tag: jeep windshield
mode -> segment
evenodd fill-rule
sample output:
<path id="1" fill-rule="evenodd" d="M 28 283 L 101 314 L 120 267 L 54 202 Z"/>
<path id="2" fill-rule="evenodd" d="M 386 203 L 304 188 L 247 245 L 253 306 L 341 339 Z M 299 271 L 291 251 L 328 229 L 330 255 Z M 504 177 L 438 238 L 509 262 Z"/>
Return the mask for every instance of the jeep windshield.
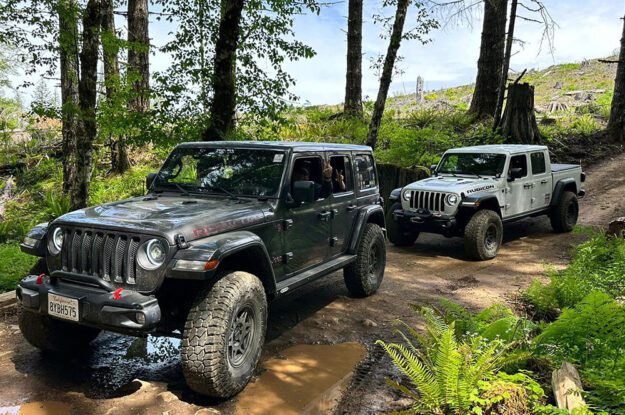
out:
<path id="1" fill-rule="evenodd" d="M 446 153 L 437 168 L 436 173 L 439 174 L 480 176 L 494 176 L 499 177 L 502 175 L 506 159 L 505 154 L 483 153 Z"/>
<path id="2" fill-rule="evenodd" d="M 271 198 L 277 197 L 286 160 L 285 153 L 281 151 L 261 149 L 180 147 L 172 152 L 157 175 L 153 185 L 154 190 L 164 190 L 178 192 L 185 194 L 198 193 L 225 194 L 231 196 L 241 196 Z"/>

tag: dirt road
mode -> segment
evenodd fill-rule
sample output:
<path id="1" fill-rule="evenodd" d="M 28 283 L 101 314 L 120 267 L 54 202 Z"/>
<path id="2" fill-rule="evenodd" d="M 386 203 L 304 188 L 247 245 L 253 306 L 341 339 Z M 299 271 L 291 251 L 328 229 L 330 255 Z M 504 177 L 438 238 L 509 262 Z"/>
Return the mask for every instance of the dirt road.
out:
<path id="1" fill-rule="evenodd" d="M 376 339 L 392 337 L 392 322 L 399 317 L 410 324 L 419 324 L 408 304 L 431 303 L 442 297 L 461 303 L 473 309 L 480 309 L 496 302 L 508 302 L 519 290 L 528 286 L 534 278 L 541 278 L 546 265 L 565 266 L 572 246 L 585 237 L 575 234 L 560 235 L 552 233 L 547 219 L 519 221 L 507 227 L 505 243 L 498 258 L 488 262 L 469 262 L 464 260 L 462 240 L 423 235 L 412 248 L 389 248 L 385 280 L 378 294 L 368 299 L 350 299 L 338 273 L 297 291 L 271 305 L 268 337 L 259 378 L 250 390 L 264 391 L 253 396 L 244 394 L 237 399 L 225 402 L 211 401 L 194 394 L 185 387 L 181 373 L 177 340 L 150 339 L 146 345 L 131 338 L 110 334 L 100 335 L 89 358 L 63 360 L 42 354 L 28 345 L 21 337 L 13 315 L 4 316 L 0 325 L 0 413 L 97 414 L 178 414 L 245 413 L 240 405 L 268 404 L 269 395 L 278 406 L 266 406 L 272 413 L 327 412 L 366 414 L 401 407 L 402 403 L 384 385 L 384 377 L 391 374 L 387 359 L 373 344 Z M 610 218 L 625 214 L 621 199 L 625 192 L 625 154 L 588 169 L 587 196 L 582 203 L 580 224 L 602 227 Z M 350 377 L 351 368 L 365 352 L 358 344 L 366 346 L 369 354 Z M 329 390 L 328 402 L 319 403 L 319 394 Z M 340 365 L 351 357 L 358 356 L 344 371 Z M 342 399 L 336 388 L 346 386 Z M 313 346 L 342 344 L 335 349 L 330 346 Z"/>

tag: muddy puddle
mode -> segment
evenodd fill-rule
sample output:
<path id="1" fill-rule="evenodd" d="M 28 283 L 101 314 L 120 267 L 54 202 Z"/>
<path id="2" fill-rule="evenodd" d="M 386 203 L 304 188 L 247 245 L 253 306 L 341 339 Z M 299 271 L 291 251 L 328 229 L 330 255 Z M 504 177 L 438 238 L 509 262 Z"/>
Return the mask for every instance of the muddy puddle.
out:
<path id="1" fill-rule="evenodd" d="M 43 402 L 33 402 L 24 404 L 20 406 L 6 407 L 0 407 L 0 415 L 68 415 L 71 411 L 71 405 L 62 402 L 50 401 L 45 401 Z"/>
<path id="2" fill-rule="evenodd" d="M 239 395 L 235 407 L 235 415 L 277 414 L 285 415 L 294 414 L 322 414 L 331 413 L 338 403 L 344 390 L 348 386 L 355 366 L 366 357 L 366 348 L 358 343 L 345 343 L 333 345 L 297 345 L 285 350 L 277 357 L 265 361 L 262 365 L 263 373 Z"/>

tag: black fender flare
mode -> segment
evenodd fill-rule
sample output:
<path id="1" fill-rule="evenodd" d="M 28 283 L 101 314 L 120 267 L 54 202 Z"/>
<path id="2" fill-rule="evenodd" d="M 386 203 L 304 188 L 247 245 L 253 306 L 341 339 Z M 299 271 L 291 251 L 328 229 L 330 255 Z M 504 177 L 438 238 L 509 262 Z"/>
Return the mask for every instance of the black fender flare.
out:
<path id="1" fill-rule="evenodd" d="M 481 209 L 486 208 L 494 210 L 501 216 L 501 206 L 499 205 L 499 201 L 494 193 L 490 192 L 491 193 L 478 193 L 463 197 L 460 203 L 459 209 L 466 209 L 476 211 Z"/>
<path id="2" fill-rule="evenodd" d="M 236 231 L 207 237 L 191 242 L 189 248 L 177 251 L 168 270 L 167 277 L 177 279 L 205 280 L 214 277 L 219 265 L 208 271 L 180 271 L 174 269 L 176 260 L 210 261 L 217 260 L 221 264 L 227 259 L 240 252 L 251 250 L 256 261 L 255 268 L 262 269 L 262 275 L 255 275 L 261 279 L 268 292 L 275 292 L 276 284 L 271 260 L 265 245 L 259 236 L 249 231 Z"/>
<path id="3" fill-rule="evenodd" d="M 384 231 L 386 234 L 386 227 L 384 211 L 383 207 L 379 205 L 370 205 L 360 209 L 355 222 L 351 240 L 349 244 L 347 252 L 350 254 L 356 254 L 366 224 L 370 222 L 378 224 Z"/>
<path id="4" fill-rule="evenodd" d="M 31 246 L 24 243 L 25 242 L 20 243 L 20 250 L 25 253 L 31 255 L 44 258 L 46 256 L 47 246 L 47 232 L 49 227 L 49 223 L 40 223 L 35 226 L 26 234 L 25 238 L 29 238 L 35 241 L 35 244 Z"/>
<path id="5" fill-rule="evenodd" d="M 563 194 L 565 190 L 572 187 L 573 188 L 573 192 L 577 194 L 578 191 L 576 182 L 574 178 L 565 178 L 558 181 L 555 185 L 551 202 L 549 207 L 554 207 L 558 205 Z"/>

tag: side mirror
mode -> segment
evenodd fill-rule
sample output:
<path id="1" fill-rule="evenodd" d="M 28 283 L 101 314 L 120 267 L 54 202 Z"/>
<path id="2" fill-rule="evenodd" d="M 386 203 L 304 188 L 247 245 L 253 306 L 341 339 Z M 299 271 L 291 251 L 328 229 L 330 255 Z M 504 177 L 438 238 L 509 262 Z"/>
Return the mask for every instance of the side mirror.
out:
<path id="1" fill-rule="evenodd" d="M 522 177 L 523 177 L 523 169 L 521 168 L 511 168 L 509 172 L 509 176 L 508 181 L 513 181 Z"/>
<path id="2" fill-rule="evenodd" d="M 435 174 L 436 172 L 437 165 L 435 164 L 436 165 L 432 165 L 431 164 L 430 169 L 431 174 Z"/>
<path id="3" fill-rule="evenodd" d="M 149 189 L 153 183 L 158 173 L 152 172 L 148 174 L 146 178 L 146 189 Z"/>
<path id="4" fill-rule="evenodd" d="M 293 183 L 292 195 L 293 199 L 297 202 L 302 203 L 309 203 L 315 201 L 315 183 L 312 181 L 297 181 Z"/>

